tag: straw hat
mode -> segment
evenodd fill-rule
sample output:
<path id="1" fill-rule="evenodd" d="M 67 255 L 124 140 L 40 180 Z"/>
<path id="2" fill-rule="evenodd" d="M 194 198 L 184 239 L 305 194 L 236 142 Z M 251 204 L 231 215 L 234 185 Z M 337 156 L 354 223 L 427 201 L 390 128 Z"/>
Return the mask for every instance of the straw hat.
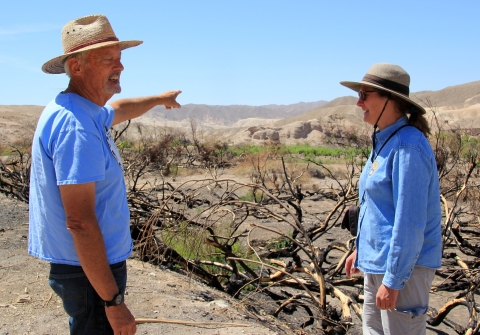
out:
<path id="1" fill-rule="evenodd" d="M 389 92 L 397 96 L 410 103 L 413 107 L 406 112 L 425 114 L 426 112 L 424 108 L 409 98 L 409 91 L 410 77 L 408 73 L 402 68 L 400 66 L 387 63 L 377 63 L 371 67 L 360 82 L 346 81 L 341 81 L 340 84 L 358 92 L 363 85 Z"/>
<path id="2" fill-rule="evenodd" d="M 42 69 L 45 73 L 54 74 L 64 73 L 64 61 L 71 55 L 84 51 L 115 45 L 119 45 L 121 50 L 139 45 L 144 42 L 139 40 L 121 41 L 117 38 L 106 16 L 104 15 L 91 15 L 75 19 L 67 23 L 62 30 L 62 37 L 63 55 L 56 57 L 43 64 Z"/>

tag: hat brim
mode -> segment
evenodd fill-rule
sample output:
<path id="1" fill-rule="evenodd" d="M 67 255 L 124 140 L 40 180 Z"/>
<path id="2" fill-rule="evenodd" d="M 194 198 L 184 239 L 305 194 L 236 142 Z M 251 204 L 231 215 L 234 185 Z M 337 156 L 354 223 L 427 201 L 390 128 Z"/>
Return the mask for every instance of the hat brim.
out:
<path id="1" fill-rule="evenodd" d="M 54 58 L 44 63 L 42 67 L 42 71 L 49 74 L 58 74 L 65 73 L 64 66 L 64 61 L 69 57 L 73 55 L 84 51 L 96 49 L 115 45 L 119 45 L 121 51 L 122 50 L 137 46 L 143 43 L 143 41 L 137 40 L 132 40 L 128 41 L 115 41 L 100 43 L 83 48 L 70 53 L 64 54 L 60 56 Z"/>
<path id="2" fill-rule="evenodd" d="M 358 82 L 348 81 L 341 81 L 340 84 L 357 92 L 361 89 L 361 86 L 367 86 L 388 92 L 393 94 L 405 100 L 415 107 L 419 114 L 421 114 L 421 115 L 426 113 L 426 111 L 422 106 L 415 102 L 407 96 L 392 90 L 383 87 L 378 85 L 373 84 L 369 82 L 362 81 Z M 408 111 L 406 112 L 410 113 L 413 111 Z"/>

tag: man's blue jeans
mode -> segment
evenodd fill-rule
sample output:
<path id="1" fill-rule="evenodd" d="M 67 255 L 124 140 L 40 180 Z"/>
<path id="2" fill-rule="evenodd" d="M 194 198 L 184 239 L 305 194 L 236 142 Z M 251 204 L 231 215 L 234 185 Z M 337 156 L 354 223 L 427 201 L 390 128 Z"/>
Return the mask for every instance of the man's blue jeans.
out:
<path id="1" fill-rule="evenodd" d="M 105 309 L 101 302 L 100 298 L 88 280 L 81 266 L 75 266 L 51 263 L 50 267 L 49 284 L 58 296 L 62 299 L 64 308 L 66 312 L 70 317 L 69 323 L 70 327 L 70 334 L 75 335 L 85 334 L 94 335 L 114 334 L 106 316 Z M 110 265 L 113 275 L 120 290 L 124 293 L 126 288 L 127 274 L 126 262 L 124 261 Z"/>

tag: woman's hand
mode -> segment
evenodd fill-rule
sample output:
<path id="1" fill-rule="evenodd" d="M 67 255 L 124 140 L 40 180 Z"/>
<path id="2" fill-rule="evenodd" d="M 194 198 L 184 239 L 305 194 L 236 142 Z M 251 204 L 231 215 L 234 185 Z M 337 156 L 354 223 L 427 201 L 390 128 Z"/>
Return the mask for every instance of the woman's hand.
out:
<path id="1" fill-rule="evenodd" d="M 346 274 L 349 279 L 352 274 L 360 273 L 359 272 L 361 271 L 353 266 L 356 258 L 357 253 L 356 249 L 347 259 L 345 264 L 345 268 Z"/>
<path id="2" fill-rule="evenodd" d="M 379 288 L 376 295 L 376 304 L 379 309 L 384 310 L 391 309 L 395 308 L 397 299 L 398 297 L 399 291 L 397 290 L 392 289 L 382 284 Z"/>

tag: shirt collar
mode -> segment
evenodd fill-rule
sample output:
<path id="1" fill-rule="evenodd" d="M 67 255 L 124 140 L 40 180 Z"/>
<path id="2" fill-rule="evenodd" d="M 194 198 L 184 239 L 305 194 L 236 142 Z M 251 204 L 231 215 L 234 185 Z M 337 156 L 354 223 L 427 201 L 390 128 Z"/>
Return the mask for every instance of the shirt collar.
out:
<path id="1" fill-rule="evenodd" d="M 405 115 L 401 117 L 394 123 L 382 130 L 377 131 L 371 135 L 373 136 L 371 137 L 375 136 L 376 138 L 377 143 L 382 143 L 395 131 L 402 126 L 406 124 L 408 124 L 408 117 Z"/>

